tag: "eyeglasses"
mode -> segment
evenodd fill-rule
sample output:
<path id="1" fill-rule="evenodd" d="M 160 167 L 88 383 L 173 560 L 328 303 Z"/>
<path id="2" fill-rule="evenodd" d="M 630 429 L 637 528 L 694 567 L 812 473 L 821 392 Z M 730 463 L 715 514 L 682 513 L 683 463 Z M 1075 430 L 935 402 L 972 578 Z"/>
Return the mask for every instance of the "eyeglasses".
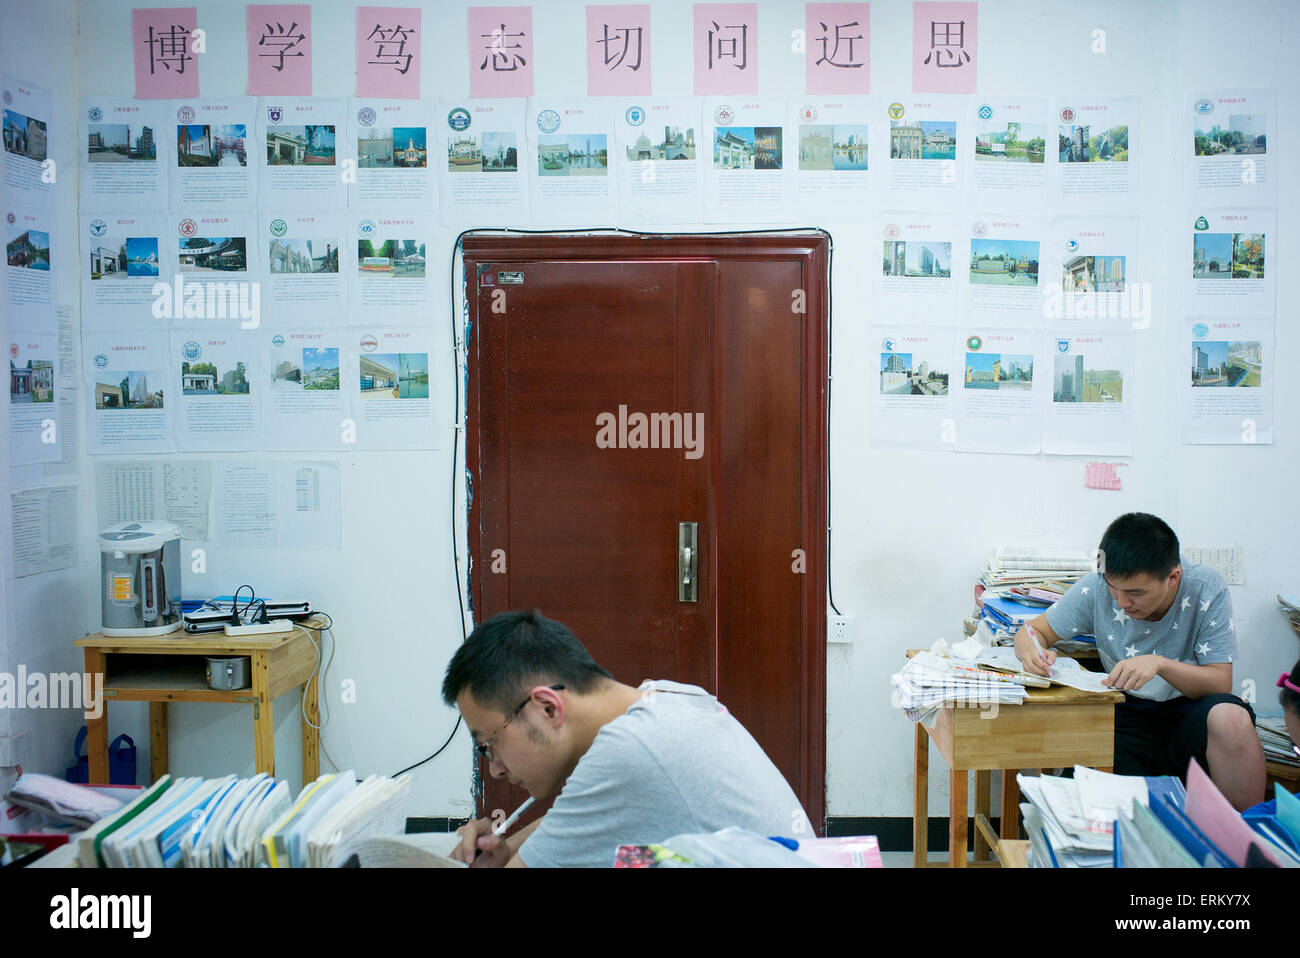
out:
<path id="1" fill-rule="evenodd" d="M 532 699 L 532 693 L 516 707 L 504 723 L 494 731 L 487 741 L 474 743 L 475 750 L 479 756 L 489 763 L 494 761 L 494 747 L 496 739 L 500 734 L 524 709 Z M 554 691 L 560 691 L 566 687 L 562 684 L 556 684 L 547 687 Z"/>

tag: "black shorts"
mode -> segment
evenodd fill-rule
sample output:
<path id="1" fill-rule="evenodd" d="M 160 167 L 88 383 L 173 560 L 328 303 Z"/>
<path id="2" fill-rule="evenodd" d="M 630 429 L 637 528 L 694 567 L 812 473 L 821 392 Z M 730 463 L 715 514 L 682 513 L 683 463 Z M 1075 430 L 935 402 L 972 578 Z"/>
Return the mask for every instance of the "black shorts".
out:
<path id="1" fill-rule="evenodd" d="M 1185 781 L 1190 759 L 1194 757 L 1208 774 L 1209 768 L 1206 756 L 1209 711 L 1217 704 L 1234 703 L 1247 711 L 1253 724 L 1256 718 L 1252 708 L 1235 695 L 1223 693 L 1196 699 L 1180 697 L 1165 701 L 1153 701 L 1126 694 L 1126 701 L 1115 706 L 1115 755 L 1114 770 L 1116 774 L 1153 776 L 1170 775 Z"/>

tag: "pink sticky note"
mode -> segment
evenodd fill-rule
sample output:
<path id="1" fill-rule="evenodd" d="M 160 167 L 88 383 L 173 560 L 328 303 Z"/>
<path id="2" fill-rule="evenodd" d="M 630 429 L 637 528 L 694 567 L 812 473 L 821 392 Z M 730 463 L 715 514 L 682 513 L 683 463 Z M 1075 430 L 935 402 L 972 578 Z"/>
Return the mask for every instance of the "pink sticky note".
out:
<path id="1" fill-rule="evenodd" d="M 250 5 L 247 9 L 248 62 L 248 94 L 255 96 L 267 95 L 310 96 L 312 91 L 311 8 L 309 4 Z"/>
<path id="2" fill-rule="evenodd" d="M 534 91 L 533 80 L 534 72 L 532 6 L 510 7 L 468 7 L 468 29 L 470 84 L 470 96 L 477 98 L 531 97 Z"/>
<path id="3" fill-rule="evenodd" d="M 196 7 L 132 9 L 132 30 L 136 99 L 193 98 L 199 96 L 199 82 L 197 56 L 193 49 L 192 34 L 197 25 Z"/>
<path id="4" fill-rule="evenodd" d="M 808 94 L 868 94 L 870 90 L 870 3 L 807 3 L 806 8 L 806 88 Z"/>
<path id="5" fill-rule="evenodd" d="M 650 5 L 587 5 L 587 96 L 648 96 L 652 94 L 650 43 Z"/>
<path id="6" fill-rule="evenodd" d="M 420 94 L 421 11 L 415 8 L 366 6 L 357 8 L 356 96 L 368 98 L 418 99 Z"/>
<path id="7" fill-rule="evenodd" d="M 694 7 L 694 91 L 696 95 L 713 95 L 732 94 L 753 95 L 758 93 L 757 35 L 758 21 L 757 3 L 696 3 Z"/>
<path id="8" fill-rule="evenodd" d="M 1088 462 L 1085 468 L 1085 486 L 1092 489 L 1115 490 L 1121 490 L 1121 481 L 1117 473 L 1115 464 L 1099 462 Z"/>
<path id="9" fill-rule="evenodd" d="M 914 20 L 913 35 L 913 93 L 972 93 L 976 92 L 977 64 L 977 2 L 920 2 L 913 3 Z"/>

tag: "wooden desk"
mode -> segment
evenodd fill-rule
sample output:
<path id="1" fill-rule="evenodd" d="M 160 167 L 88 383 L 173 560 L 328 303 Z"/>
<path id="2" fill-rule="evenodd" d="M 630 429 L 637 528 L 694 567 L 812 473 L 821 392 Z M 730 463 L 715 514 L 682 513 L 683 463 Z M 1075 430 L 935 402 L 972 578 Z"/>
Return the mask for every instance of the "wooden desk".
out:
<path id="1" fill-rule="evenodd" d="M 987 818 L 991 803 L 991 770 L 1002 770 L 1001 839 L 1018 839 L 1019 789 L 1014 776 L 1018 770 L 1065 767 L 1077 764 L 1108 770 L 1113 766 L 1114 703 L 1125 700 L 1122 692 L 1086 693 L 1057 685 L 1047 689 L 1029 689 L 1025 703 L 999 706 L 996 718 L 987 718 L 992 709 L 950 706 L 940 711 L 934 730 L 928 730 L 919 722 L 915 723 L 914 863 L 917 868 L 928 867 L 928 782 L 929 742 L 934 742 L 950 768 L 949 867 L 964 867 L 967 863 L 967 801 L 970 770 L 976 771 L 976 861 L 981 865 L 997 842 Z"/>
<path id="2" fill-rule="evenodd" d="M 104 673 L 104 707 L 99 718 L 87 720 L 88 736 L 89 782 L 101 785 L 108 782 L 108 743 L 107 704 L 113 701 L 149 701 L 152 782 L 169 771 L 167 713 L 169 702 L 240 703 L 252 704 L 256 771 L 275 776 L 273 701 L 294 687 L 302 687 L 303 709 L 312 722 L 302 721 L 302 771 L 304 784 L 319 777 L 319 733 L 312 725 L 319 725 L 317 681 L 308 681 L 319 663 L 316 648 L 304 629 L 289 632 L 235 638 L 219 633 L 192 637 L 181 632 L 159 637 L 112 637 L 97 633 L 75 641 L 75 645 L 83 648 L 86 673 Z M 250 656 L 251 688 L 232 691 L 213 690 L 207 685 L 205 656 Z M 310 619 L 311 626 L 324 624 Z"/>

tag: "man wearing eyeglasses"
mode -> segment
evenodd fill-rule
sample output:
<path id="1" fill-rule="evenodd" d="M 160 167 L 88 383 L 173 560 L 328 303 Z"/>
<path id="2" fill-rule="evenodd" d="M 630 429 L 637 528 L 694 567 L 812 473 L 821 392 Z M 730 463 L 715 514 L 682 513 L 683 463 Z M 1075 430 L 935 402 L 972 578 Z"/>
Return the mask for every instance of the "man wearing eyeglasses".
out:
<path id="1" fill-rule="evenodd" d="M 677 834 L 711 832 L 737 825 L 763 835 L 813 835 L 810 823 L 789 785 L 749 733 L 716 699 L 701 688 L 665 681 L 647 681 L 638 688 L 618 682 L 592 659 L 570 629 L 535 612 L 505 612 L 480 624 L 452 658 L 443 681 L 443 700 L 458 707 L 491 774 L 525 788 L 536 800 L 556 799 L 545 816 L 508 838 L 493 836 L 491 819 L 479 819 L 461 827 L 457 856 L 476 865 L 611 867 L 619 844 L 653 844 Z"/>

